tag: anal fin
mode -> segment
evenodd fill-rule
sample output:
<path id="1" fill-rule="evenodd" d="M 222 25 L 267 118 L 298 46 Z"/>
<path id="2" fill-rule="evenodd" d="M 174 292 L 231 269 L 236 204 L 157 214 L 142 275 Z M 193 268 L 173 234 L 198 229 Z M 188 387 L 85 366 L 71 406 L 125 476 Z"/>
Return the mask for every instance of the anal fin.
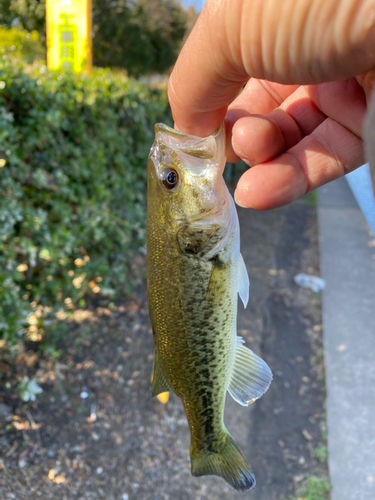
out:
<path id="1" fill-rule="evenodd" d="M 249 349 L 243 345 L 243 339 L 237 336 L 237 341 L 236 354 L 233 371 L 228 390 L 233 399 L 243 406 L 247 406 L 263 395 L 271 384 L 272 378 L 272 373 L 267 363 Z"/>
<path id="2" fill-rule="evenodd" d="M 157 354 L 155 354 L 155 363 L 153 372 L 151 377 L 152 385 L 152 396 L 156 396 L 161 402 L 165 404 L 169 400 L 169 395 L 170 387 L 159 365 L 158 361 Z"/>

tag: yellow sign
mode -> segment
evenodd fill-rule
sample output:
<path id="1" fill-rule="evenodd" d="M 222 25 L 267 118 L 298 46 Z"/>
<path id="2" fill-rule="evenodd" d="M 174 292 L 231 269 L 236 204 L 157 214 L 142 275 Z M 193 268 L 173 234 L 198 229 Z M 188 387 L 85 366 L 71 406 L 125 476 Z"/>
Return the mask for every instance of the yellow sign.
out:
<path id="1" fill-rule="evenodd" d="M 91 13 L 92 9 L 91 0 L 46 0 L 46 7 L 47 47 L 47 63 L 48 69 L 54 69 L 65 68 L 77 73 L 90 71 L 92 63 Z"/>

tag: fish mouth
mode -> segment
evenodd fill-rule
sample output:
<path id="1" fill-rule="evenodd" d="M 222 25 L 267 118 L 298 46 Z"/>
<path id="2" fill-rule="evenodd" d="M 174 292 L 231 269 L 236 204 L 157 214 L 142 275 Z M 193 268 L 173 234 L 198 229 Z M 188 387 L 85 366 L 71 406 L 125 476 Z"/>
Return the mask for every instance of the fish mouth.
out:
<path id="1" fill-rule="evenodd" d="M 200 141 L 208 138 L 209 137 L 217 138 L 220 135 L 223 125 L 220 125 L 211 136 L 205 137 L 201 137 L 193 135 L 174 129 L 163 123 L 157 123 L 154 128 L 155 134 L 162 131 L 182 139 L 194 141 Z"/>
<path id="2" fill-rule="evenodd" d="M 184 153 L 190 156 L 202 159 L 212 160 L 218 155 L 218 148 L 222 149 L 222 142 L 221 137 L 225 138 L 225 131 L 223 123 L 220 125 L 212 135 L 204 138 L 188 134 L 174 129 L 162 123 L 155 124 L 156 141 L 162 144 L 178 153 Z"/>

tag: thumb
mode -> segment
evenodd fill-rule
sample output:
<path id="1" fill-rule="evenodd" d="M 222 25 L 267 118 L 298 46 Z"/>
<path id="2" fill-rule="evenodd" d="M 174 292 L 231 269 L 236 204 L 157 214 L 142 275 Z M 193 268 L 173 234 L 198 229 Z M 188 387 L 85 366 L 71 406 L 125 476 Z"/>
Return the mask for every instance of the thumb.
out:
<path id="1" fill-rule="evenodd" d="M 258 78 L 286 84 L 310 84 L 348 78 L 366 72 L 375 65 L 375 0 L 282 0 L 207 0 L 194 28 L 181 52 L 169 81 L 169 98 L 175 123 L 180 130 L 202 136 L 212 133 L 224 119 L 229 102 L 233 100 L 250 77 Z"/>

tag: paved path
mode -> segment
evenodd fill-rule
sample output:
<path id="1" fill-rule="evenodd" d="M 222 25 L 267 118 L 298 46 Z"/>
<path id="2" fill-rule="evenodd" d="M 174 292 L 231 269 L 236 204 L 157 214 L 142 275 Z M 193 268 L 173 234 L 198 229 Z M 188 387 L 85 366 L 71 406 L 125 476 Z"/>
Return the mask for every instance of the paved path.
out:
<path id="1" fill-rule="evenodd" d="M 344 178 L 319 189 L 319 223 L 322 277 L 326 280 L 326 289 L 323 295 L 323 319 L 325 338 L 326 381 L 328 394 L 327 403 L 328 437 L 330 473 L 333 487 L 332 500 L 375 500 L 375 275 L 375 241 L 355 200 Z"/>

